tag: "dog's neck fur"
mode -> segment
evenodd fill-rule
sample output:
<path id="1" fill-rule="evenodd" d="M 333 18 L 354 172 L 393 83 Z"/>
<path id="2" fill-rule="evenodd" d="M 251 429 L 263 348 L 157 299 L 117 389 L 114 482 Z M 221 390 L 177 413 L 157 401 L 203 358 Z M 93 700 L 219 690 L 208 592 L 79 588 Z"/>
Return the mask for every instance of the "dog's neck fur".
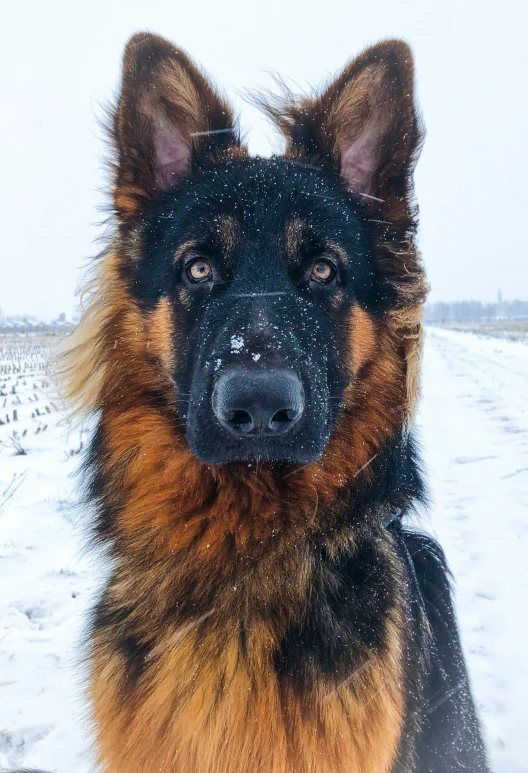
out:
<path id="1" fill-rule="evenodd" d="M 295 616 L 297 607 L 303 604 L 311 566 L 324 554 L 329 565 L 353 554 L 358 540 L 379 540 L 384 519 L 407 509 L 421 493 L 421 483 L 416 467 L 411 438 L 401 434 L 361 466 L 352 480 L 333 481 L 327 471 L 339 467 L 339 459 L 332 459 L 333 448 L 320 464 L 292 469 L 244 463 L 208 468 L 191 455 L 181 434 L 173 434 L 165 411 L 137 408 L 104 411 L 89 459 L 91 482 L 90 496 L 100 510 L 95 530 L 102 542 L 109 542 L 122 580 L 126 577 L 126 596 L 145 606 L 150 619 L 157 609 L 163 615 L 172 606 L 177 618 L 196 617 L 196 610 L 205 615 L 221 601 L 235 615 L 250 604 L 255 611 L 261 606 Z M 273 587 L 266 580 L 270 577 L 276 578 Z M 246 605 L 238 601 L 246 593 Z"/>
<path id="2" fill-rule="evenodd" d="M 158 411 L 148 414 L 138 409 L 137 413 L 104 411 L 91 462 L 107 480 L 99 479 L 100 535 L 112 541 L 117 568 L 102 600 L 93 639 L 92 696 L 98 726 L 106 728 L 100 743 L 101 758 L 121 768 L 148 773 L 153 758 L 161 769 L 217 773 L 235 769 L 285 773 L 300 771 L 381 773 L 390 769 L 401 733 L 404 708 L 400 688 L 404 642 L 403 595 L 392 591 L 402 583 L 401 568 L 394 558 L 390 537 L 381 526 L 381 515 L 412 495 L 378 460 L 372 460 L 368 486 L 379 487 L 378 506 L 367 508 L 361 495 L 361 472 L 350 485 L 318 489 L 318 469 L 302 468 L 286 476 L 264 466 L 257 471 L 242 464 L 210 469 L 198 464 Z M 141 676 L 152 665 L 149 705 L 157 709 L 145 717 L 141 705 Z M 354 628 L 358 618 L 369 621 L 376 634 Z M 117 628 L 106 614 L 104 608 L 121 610 Z M 343 617 L 338 637 L 331 619 Z M 322 602 L 326 611 L 322 621 L 315 617 Z M 401 442 L 402 461 L 411 449 Z M 123 704 L 116 696 L 124 692 L 131 697 Z"/>

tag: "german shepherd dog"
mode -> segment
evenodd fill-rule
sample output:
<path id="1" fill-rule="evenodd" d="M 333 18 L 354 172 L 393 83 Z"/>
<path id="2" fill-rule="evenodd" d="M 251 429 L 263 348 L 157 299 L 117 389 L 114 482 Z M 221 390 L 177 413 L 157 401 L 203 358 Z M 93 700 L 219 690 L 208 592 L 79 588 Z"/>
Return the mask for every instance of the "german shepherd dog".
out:
<path id="1" fill-rule="evenodd" d="M 121 93 L 112 117 L 114 237 L 98 263 L 87 310 L 70 342 L 65 365 L 69 399 L 98 418 L 87 462 L 90 500 L 96 511 L 94 541 L 108 548 L 113 570 L 92 616 L 89 652 L 90 696 L 99 762 L 105 773 L 478 773 L 489 770 L 458 635 L 444 554 L 434 539 L 405 525 L 408 512 L 425 498 L 412 426 L 419 390 L 421 311 L 427 288 L 415 242 L 416 220 L 412 175 L 423 137 L 414 102 L 412 53 L 404 42 L 390 39 L 366 50 L 318 95 L 259 99 L 284 136 L 285 153 L 270 158 L 250 157 L 238 133 L 231 108 L 187 55 L 159 36 L 138 33 L 125 48 Z"/>

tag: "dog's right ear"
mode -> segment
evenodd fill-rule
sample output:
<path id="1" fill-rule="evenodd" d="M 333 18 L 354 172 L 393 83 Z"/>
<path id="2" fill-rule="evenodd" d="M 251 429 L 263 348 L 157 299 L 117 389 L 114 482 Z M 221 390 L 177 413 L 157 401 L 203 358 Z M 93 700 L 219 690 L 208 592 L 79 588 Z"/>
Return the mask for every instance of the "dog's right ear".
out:
<path id="1" fill-rule="evenodd" d="M 113 118 L 112 134 L 116 149 L 114 203 L 118 218 L 125 223 L 139 212 L 147 199 L 178 184 L 188 172 L 194 162 L 206 156 L 214 156 L 237 149 L 242 153 L 232 111 L 186 54 L 161 37 L 147 33 L 133 35 L 126 46 L 123 59 L 121 92 Z"/>
<path id="2" fill-rule="evenodd" d="M 406 220 L 412 199 L 412 173 L 420 150 L 423 132 L 414 101 L 413 57 L 409 46 L 401 40 L 388 40 L 370 47 L 348 64 L 338 77 L 318 96 L 298 99 L 287 92 L 285 101 L 263 98 L 257 101 L 276 122 L 287 140 L 286 156 L 317 165 L 330 167 L 339 172 L 348 190 L 376 208 L 378 203 L 383 205 L 383 220 Z"/>

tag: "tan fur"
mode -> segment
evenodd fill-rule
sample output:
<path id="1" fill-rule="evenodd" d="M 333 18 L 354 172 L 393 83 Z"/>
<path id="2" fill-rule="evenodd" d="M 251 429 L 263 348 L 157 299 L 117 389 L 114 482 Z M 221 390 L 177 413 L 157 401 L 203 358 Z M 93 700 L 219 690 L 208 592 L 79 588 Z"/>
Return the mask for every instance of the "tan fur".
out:
<path id="1" fill-rule="evenodd" d="M 374 323 L 371 318 L 357 303 L 353 308 L 350 317 L 349 322 L 351 345 L 351 368 L 353 375 L 357 375 L 361 367 L 367 363 L 374 354 L 376 345 L 376 332 Z"/>
<path id="2" fill-rule="evenodd" d="M 197 244 L 192 241 L 187 241 L 180 245 L 175 252 L 173 258 L 173 262 L 175 266 L 184 258 L 187 253 L 192 253 L 193 249 L 197 249 Z"/>
<path id="3" fill-rule="evenodd" d="M 147 322 L 147 341 L 146 345 L 150 354 L 158 360 L 168 374 L 172 372 L 174 365 L 173 338 L 174 329 L 173 318 L 173 314 L 170 302 L 167 298 L 163 298 L 154 311 L 149 314 Z"/>
<path id="4" fill-rule="evenodd" d="M 390 770 L 401 731 L 402 699 L 398 681 L 399 670 L 398 651 L 381 662 L 376 658 L 364 666 L 356 678 L 329 694 L 320 689 L 312 697 L 300 696 L 280 686 L 273 670 L 273 663 L 264 661 L 254 673 L 250 673 L 239 656 L 237 638 L 227 641 L 208 667 L 196 662 L 196 648 L 204 645 L 191 633 L 174 648 L 168 646 L 149 682 L 148 691 L 123 704 L 118 698 L 121 666 L 118 656 L 102 652 L 94 662 L 92 693 L 100 742 L 100 758 L 108 770 L 132 773 L 151 773 L 152 769 L 190 773 L 225 773 L 229 771 L 258 771 L 262 773 L 385 773 Z M 226 683 L 229 687 L 218 697 L 218 684 Z"/>
<path id="5" fill-rule="evenodd" d="M 236 219 L 230 216 L 225 216 L 219 220 L 217 227 L 218 233 L 223 247 L 226 254 L 229 255 L 233 252 L 238 242 L 239 232 L 239 225 Z"/>
<path id="6" fill-rule="evenodd" d="M 304 222 L 298 218 L 293 218 L 285 225 L 284 234 L 284 244 L 287 255 L 291 258 L 295 256 L 300 247 L 302 242 L 302 238 L 305 228 Z"/>
<path id="7" fill-rule="evenodd" d="M 412 426 L 421 394 L 421 367 L 423 344 L 423 328 L 422 324 L 423 314 L 423 305 L 416 305 L 393 312 L 390 316 L 390 324 L 393 330 L 393 335 L 396 339 L 401 341 L 405 353 L 407 398 L 406 424 L 408 428 Z"/>
<path id="8" fill-rule="evenodd" d="M 100 406 L 100 397 L 103 389 L 108 361 L 107 353 L 103 348 L 110 344 L 109 328 L 116 313 L 112 292 L 119 294 L 118 286 L 112 279 L 116 259 L 114 252 L 109 252 L 99 266 L 99 274 L 85 289 L 83 296 L 87 307 L 83 309 L 82 320 L 70 337 L 64 340 L 61 353 L 62 357 L 58 364 L 58 381 L 62 388 L 63 398 L 71 413 L 84 415 Z M 104 292 L 102 288 L 103 281 L 106 285 Z"/>
<path id="9" fill-rule="evenodd" d="M 157 770 L 191 773 L 222 773 L 258 771 L 264 773 L 388 773 L 393 763 L 401 731 L 404 707 L 401 691 L 401 609 L 396 607 L 387 623 L 387 649 L 380 655 L 370 654 L 342 683 L 319 681 L 310 694 L 299 694 L 289 680 L 278 680 L 272 657 L 282 631 L 248 612 L 248 633 L 242 652 L 238 620 L 229 618 L 229 607 L 214 609 L 179 630 L 157 634 L 155 613 L 151 625 L 150 635 L 160 643 L 135 689 L 127 688 L 124 664 L 103 636 L 96 639 L 92 668 L 92 697 L 99 734 L 100 756 L 106 770 L 133 773 L 151 773 L 154 759 Z M 243 582 L 231 591 L 252 599 L 256 586 L 246 588 Z M 308 591 L 306 585 L 296 589 L 290 603 L 294 608 Z M 114 603 L 119 603 L 119 594 L 124 592 L 126 604 L 129 588 L 117 588 Z"/>

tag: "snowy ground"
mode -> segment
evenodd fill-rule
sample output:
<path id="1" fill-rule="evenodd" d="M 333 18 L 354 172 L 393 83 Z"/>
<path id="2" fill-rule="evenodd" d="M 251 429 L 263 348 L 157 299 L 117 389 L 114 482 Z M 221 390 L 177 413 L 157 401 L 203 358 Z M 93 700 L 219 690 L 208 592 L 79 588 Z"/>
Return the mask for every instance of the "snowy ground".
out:
<path id="1" fill-rule="evenodd" d="M 495 773 L 526 773 L 528 769 L 528 675 L 525 653 L 528 630 L 526 596 L 528 585 L 528 345 L 436 328 L 428 330 L 425 359 L 424 398 L 419 421 L 434 503 L 424 524 L 441 539 L 455 575 L 458 613 L 474 687 L 486 730 Z M 17 351 L 5 346 L 7 339 L 0 337 L 0 516 L 0 767 L 36 766 L 59 773 L 89 773 L 91 762 L 83 719 L 84 706 L 79 661 L 83 619 L 101 575 L 80 552 L 82 514 L 74 509 L 75 496 L 71 476 L 81 456 L 83 435 L 78 428 L 74 431 L 57 411 L 44 368 L 46 352 L 40 345 L 53 339 L 33 339 L 36 346 Z"/>
<path id="2" fill-rule="evenodd" d="M 495 773 L 526 773 L 528 769 L 528 669 L 526 664 L 528 563 L 528 348 L 525 344 L 430 327 L 428 332 L 424 368 L 424 396 L 419 421 L 433 497 L 428 526 L 438 537 L 445 550 L 456 580 L 457 609 L 475 692 L 487 733 Z"/>
<path id="3" fill-rule="evenodd" d="M 0 517 L 0 767 L 33 766 L 62 773 L 84 773 L 89 770 L 88 744 L 82 729 L 82 690 L 75 659 L 79 655 L 76 643 L 82 640 L 82 621 L 88 605 L 90 592 L 96 585 L 89 561 L 80 556 L 79 514 L 73 507 L 75 499 L 72 474 L 80 458 L 82 438 L 79 428 L 73 430 L 57 410 L 51 384 L 44 368 L 49 346 L 55 337 L 29 337 L 24 348 L 11 347 L 16 338 L 0 336 L 0 422 Z"/>

